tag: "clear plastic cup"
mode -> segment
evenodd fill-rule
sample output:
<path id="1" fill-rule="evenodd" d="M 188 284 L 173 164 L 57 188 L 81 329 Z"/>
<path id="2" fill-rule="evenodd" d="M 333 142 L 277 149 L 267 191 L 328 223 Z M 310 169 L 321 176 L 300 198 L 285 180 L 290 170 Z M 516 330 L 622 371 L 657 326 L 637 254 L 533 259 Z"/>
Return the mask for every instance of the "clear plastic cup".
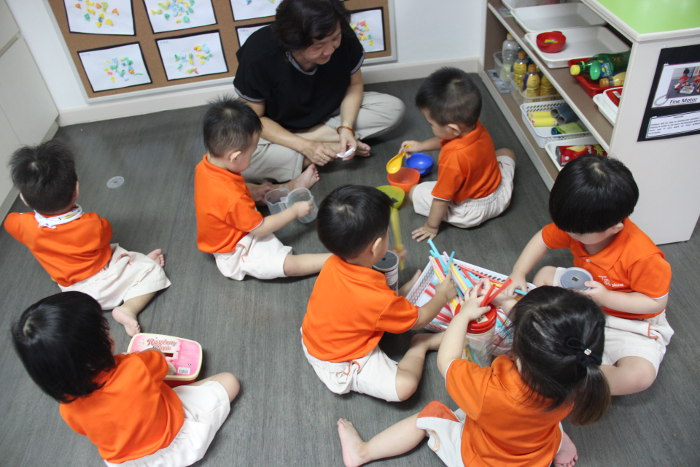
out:
<path id="1" fill-rule="evenodd" d="M 282 187 L 271 190 L 264 195 L 264 200 L 269 210 L 270 214 L 275 214 L 280 212 L 287 208 L 287 197 L 290 193 L 288 189 L 283 187 Z"/>
<path id="2" fill-rule="evenodd" d="M 298 220 L 303 223 L 307 223 L 311 222 L 315 220 L 318 212 L 318 209 L 314 199 L 314 197 L 308 189 L 303 187 L 298 187 L 300 188 L 296 188 L 289 193 L 286 198 L 286 203 L 287 207 L 291 207 L 294 203 L 302 201 L 310 201 L 312 204 L 312 209 L 310 213 L 306 216 L 299 218 Z"/>

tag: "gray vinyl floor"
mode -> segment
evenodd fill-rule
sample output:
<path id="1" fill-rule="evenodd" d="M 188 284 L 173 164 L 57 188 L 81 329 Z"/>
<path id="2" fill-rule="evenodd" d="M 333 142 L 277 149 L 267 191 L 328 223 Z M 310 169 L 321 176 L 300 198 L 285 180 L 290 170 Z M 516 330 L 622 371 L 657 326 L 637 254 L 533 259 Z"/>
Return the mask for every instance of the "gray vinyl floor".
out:
<path id="1" fill-rule="evenodd" d="M 146 252 L 160 246 L 166 253 L 166 271 L 174 284 L 147 307 L 139 318 L 144 331 L 194 338 L 205 346 L 205 376 L 222 371 L 234 372 L 243 384 L 241 393 L 201 465 L 217 466 L 230 465 L 253 466 L 281 465 L 324 466 L 343 465 L 335 424 L 339 417 L 349 418 L 366 438 L 418 410 L 431 399 L 451 403 L 436 368 L 435 354 L 429 355 L 420 391 L 404 403 L 390 404 L 361 395 L 336 396 L 325 389 L 301 354 L 299 328 L 315 278 L 232 282 L 219 275 L 212 258 L 196 250 L 192 171 L 204 152 L 199 129 L 203 107 L 61 128 L 57 136 L 75 147 L 80 183 L 80 205 L 109 219 L 114 229 L 113 240 L 132 250 Z M 694 338 L 700 331 L 697 315 L 700 250 L 700 236 L 697 231 L 691 241 L 661 247 L 675 270 L 668 313 L 676 332 L 655 385 L 642 394 L 615 398 L 611 411 L 596 425 L 576 428 L 565 421 L 565 428 L 579 448 L 581 466 L 617 466 L 700 465 L 697 442 L 700 438 L 699 411 L 700 352 Z M 39 391 L 23 370 L 10 344 L 9 325 L 29 304 L 59 291 L 29 252 L 2 229 L 0 235 L 3 332 L 0 359 L 0 464 L 9 466 L 76 465 L 100 465 L 100 457 L 87 439 L 72 432 L 61 420 L 56 403 Z M 456 251 L 456 257 L 506 274 L 531 235 L 547 222 L 547 190 L 493 101 L 485 93 L 482 120 L 498 146 L 513 147 L 519 157 L 512 206 L 501 216 L 475 229 L 444 228 L 435 241 L 439 248 Z M 347 183 L 385 185 L 384 162 L 398 150 L 401 140 L 431 137 L 429 128 L 412 104 L 419 80 L 369 85 L 368 89 L 395 94 L 407 102 L 408 114 L 399 128 L 373 143 L 373 157 L 322 168 L 320 181 L 312 190 L 319 200 L 337 186 Z M 410 241 L 409 232 L 424 221 L 407 205 L 401 209 L 402 232 L 410 254 L 400 282 L 427 263 L 427 246 Z M 312 226 L 295 222 L 278 231 L 278 237 L 297 252 L 324 252 Z M 382 465 L 409 466 L 441 465 L 439 460 L 424 443 L 407 455 L 384 461 Z M 409 335 L 390 336 L 383 339 L 382 347 L 396 359 L 407 349 Z M 129 338 L 108 314 L 118 351 L 125 351 Z M 553 252 L 545 259 L 549 264 L 568 265 L 568 253 Z M 126 179 L 121 189 L 107 189 L 106 180 L 118 174 Z M 25 210 L 18 201 L 12 210 Z"/>

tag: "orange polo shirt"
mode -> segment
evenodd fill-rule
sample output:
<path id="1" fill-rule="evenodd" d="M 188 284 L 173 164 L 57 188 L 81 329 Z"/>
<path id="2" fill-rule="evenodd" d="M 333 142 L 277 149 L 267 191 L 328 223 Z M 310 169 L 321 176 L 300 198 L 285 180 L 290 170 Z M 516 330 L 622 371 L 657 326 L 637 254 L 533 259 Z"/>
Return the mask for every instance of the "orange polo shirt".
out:
<path id="1" fill-rule="evenodd" d="M 97 447 L 102 458 L 115 464 L 143 457 L 170 445 L 184 423 L 184 410 L 179 397 L 163 380 L 169 370 L 163 355 L 156 351 L 145 351 L 140 353 L 115 355 L 116 367 L 99 375 L 96 381 L 105 383 L 101 388 L 88 395 L 67 403 L 60 404 L 60 413 L 64 420 L 74 431 L 89 438 Z"/>
<path id="2" fill-rule="evenodd" d="M 5 229 L 17 240 L 26 246 L 54 281 L 63 286 L 69 286 L 93 276 L 109 262 L 112 253 L 110 243 L 112 232 L 109 222 L 95 213 L 85 213 L 79 218 L 52 228 L 39 226 L 32 211 L 25 213 L 9 213 L 4 223 Z"/>
<path id="3" fill-rule="evenodd" d="M 497 160 L 494 145 L 489 133 L 479 121 L 473 130 L 458 138 L 443 141 L 438 164 L 438 175 L 437 182 L 431 194 L 436 198 L 459 203 L 467 199 L 478 199 L 483 198 L 495 192 L 501 181 L 501 174 Z"/>
<path id="4" fill-rule="evenodd" d="M 387 286 L 384 274 L 370 268 L 351 264 L 333 254 L 325 263 L 316 281 L 307 306 L 307 311 L 302 324 L 302 336 L 304 344 L 311 355 L 321 360 L 332 362 L 342 362 L 360 358 L 368 354 L 376 347 L 385 332 L 400 333 L 408 331 L 415 323 L 418 317 L 418 307 L 412 304 L 404 297 L 399 296 Z"/>
<path id="5" fill-rule="evenodd" d="M 505 356 L 498 356 L 489 367 L 483 367 L 464 359 L 451 362 L 446 375 L 447 392 L 467 416 L 463 427 L 461 451 L 464 465 L 475 466 L 486 466 L 501 465 L 529 467 L 534 466 L 549 466 L 558 450 L 561 440 L 559 424 L 571 411 L 572 404 L 564 404 L 548 412 L 545 406 L 525 402 L 529 388 L 522 379 L 513 360 Z"/>
<path id="6" fill-rule="evenodd" d="M 238 242 L 251 231 L 260 225 L 263 220 L 262 214 L 258 211 L 242 176 L 219 167 L 209 162 L 206 154 L 196 167 L 194 181 L 194 199 L 197 224 L 197 245 L 201 251 L 209 253 L 228 253 L 234 251 Z"/>
<path id="7" fill-rule="evenodd" d="M 565 232 L 552 223 L 542 228 L 542 239 L 549 248 L 567 248 L 571 250 L 574 260 L 574 266 L 585 269 L 593 276 L 594 280 L 603 284 L 609 290 L 624 292 L 637 292 L 654 299 L 662 298 L 669 293 L 672 274 L 670 265 L 665 259 L 663 252 L 653 243 L 649 237 L 628 218 L 623 221 L 623 228 L 608 246 L 594 255 L 589 254 L 582 243 L 573 239 Z M 613 316 L 630 319 L 646 319 L 661 314 L 635 314 L 603 307 L 604 311 Z"/>

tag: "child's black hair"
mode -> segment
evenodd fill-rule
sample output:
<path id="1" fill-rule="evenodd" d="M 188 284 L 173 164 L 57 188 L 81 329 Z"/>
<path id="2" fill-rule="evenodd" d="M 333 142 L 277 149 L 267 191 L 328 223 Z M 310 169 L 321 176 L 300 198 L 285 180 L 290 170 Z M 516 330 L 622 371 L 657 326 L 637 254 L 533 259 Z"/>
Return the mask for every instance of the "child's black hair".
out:
<path id="1" fill-rule="evenodd" d="M 284 0 L 277 6 L 275 21 L 271 27 L 283 49 L 290 51 L 300 50 L 312 45 L 314 40 L 321 40 L 333 34 L 339 25 L 344 34 L 352 33 L 348 24 L 349 15 L 342 2 L 337 0 Z"/>
<path id="2" fill-rule="evenodd" d="M 56 294 L 45 298 L 30 306 L 12 326 L 12 335 L 14 346 L 27 371 L 36 384 L 46 393 L 59 402 L 69 402 L 79 397 L 87 395 L 102 386 L 94 381 L 99 372 L 113 368 L 115 364 L 108 324 L 97 301 L 88 295 L 81 292 L 71 291 Z"/>
<path id="3" fill-rule="evenodd" d="M 13 182 L 20 192 L 25 202 L 33 209 L 43 214 L 58 214 L 70 209 L 76 189 L 77 177 L 73 155 L 69 147 L 57 140 L 51 140 L 36 146 L 26 146 L 15 151 L 10 160 L 9 165 Z"/>
<path id="4" fill-rule="evenodd" d="M 546 399 L 552 402 L 546 406 L 547 410 L 554 409 L 567 402 L 575 403 L 570 419 L 577 424 L 590 424 L 601 418 L 610 404 L 610 391 L 606 380 L 600 368 L 604 347 L 604 335 L 605 317 L 600 307 L 587 297 L 579 293 L 558 287 L 542 286 L 531 291 L 517 303 L 511 312 L 513 335 L 513 356 L 519 360 L 521 376 L 531 390 L 530 399 L 540 404 Z"/>
<path id="5" fill-rule="evenodd" d="M 255 137 L 261 133 L 262 125 L 258 116 L 243 100 L 226 97 L 222 97 L 210 103 L 203 120 L 203 134 L 204 144 L 210 156 L 215 157 L 223 157 L 229 152 L 237 150 L 247 150 L 253 142 Z"/>
<path id="6" fill-rule="evenodd" d="M 317 217 L 317 231 L 320 240 L 329 251 L 346 260 L 357 256 L 377 239 L 387 234 L 392 200 L 384 193 L 373 187 L 356 185 L 345 185 L 335 189 L 321 202 Z"/>
<path id="7" fill-rule="evenodd" d="M 457 68 L 445 67 L 434 72 L 426 78 L 420 86 L 416 95 L 415 102 L 418 108 L 427 111 L 432 120 L 441 125 L 454 124 L 459 124 L 469 127 L 475 126 L 479 118 L 482 104 L 481 94 L 473 82 L 465 72 Z"/>
<path id="8" fill-rule="evenodd" d="M 597 155 L 586 155 L 567 163 L 563 168 L 556 179 L 549 197 L 549 211 L 554 224 L 564 231 L 581 234 L 602 232 L 624 220 L 632 213 L 639 197 L 639 190 L 629 169 L 620 160 Z"/>

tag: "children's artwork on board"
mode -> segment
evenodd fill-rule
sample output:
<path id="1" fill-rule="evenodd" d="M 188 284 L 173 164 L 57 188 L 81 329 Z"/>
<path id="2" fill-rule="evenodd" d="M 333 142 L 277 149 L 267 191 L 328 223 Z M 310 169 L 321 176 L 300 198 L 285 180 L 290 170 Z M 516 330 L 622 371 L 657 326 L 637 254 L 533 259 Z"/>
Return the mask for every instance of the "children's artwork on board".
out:
<path id="1" fill-rule="evenodd" d="M 82 64 L 94 92 L 116 89 L 152 83 L 138 43 L 78 52 Z"/>
<path id="2" fill-rule="evenodd" d="M 239 47 L 242 47 L 249 37 L 256 31 L 272 23 L 264 23 L 266 24 L 253 25 L 255 26 L 236 27 L 236 31 L 239 43 Z"/>
<path id="3" fill-rule="evenodd" d="M 230 0 L 234 18 L 237 21 L 255 18 L 274 16 L 276 12 L 276 8 L 282 0 Z"/>
<path id="4" fill-rule="evenodd" d="M 131 0 L 92 1 L 88 0 L 65 0 L 64 4 L 70 32 L 75 33 L 118 35 L 134 35 L 134 22 L 133 18 Z"/>
<path id="5" fill-rule="evenodd" d="M 366 10 L 351 13 L 350 21 L 350 25 L 363 46 L 365 52 L 376 52 L 385 50 L 382 8 L 377 9 Z"/>
<path id="6" fill-rule="evenodd" d="M 220 36 L 218 32 L 207 33 L 159 40 L 157 42 L 168 81 L 218 73 L 226 73 L 228 69 L 222 47 Z"/>
<path id="7" fill-rule="evenodd" d="M 216 19 L 211 0 L 144 0 L 148 16 L 154 33 L 192 28 L 214 24 L 216 23 Z"/>

